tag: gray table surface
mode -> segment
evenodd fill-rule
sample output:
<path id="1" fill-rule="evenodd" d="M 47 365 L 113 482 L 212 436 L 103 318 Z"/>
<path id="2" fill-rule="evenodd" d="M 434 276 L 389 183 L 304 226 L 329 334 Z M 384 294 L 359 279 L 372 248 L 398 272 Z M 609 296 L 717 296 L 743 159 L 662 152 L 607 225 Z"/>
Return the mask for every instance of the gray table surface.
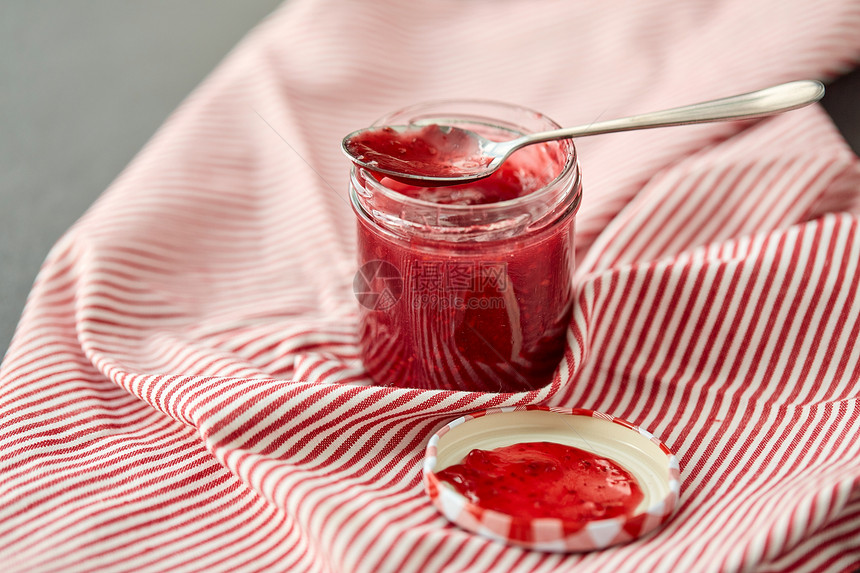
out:
<path id="1" fill-rule="evenodd" d="M 78 0 L 71 2 L 36 0 L 1 0 L 0 5 L 0 221 L 0 357 L 6 351 L 32 283 L 50 247 L 112 181 L 183 98 L 207 75 L 249 29 L 279 4 L 279 0 Z M 842 78 L 829 88 L 823 103 L 856 151 L 860 150 L 860 72 Z"/>

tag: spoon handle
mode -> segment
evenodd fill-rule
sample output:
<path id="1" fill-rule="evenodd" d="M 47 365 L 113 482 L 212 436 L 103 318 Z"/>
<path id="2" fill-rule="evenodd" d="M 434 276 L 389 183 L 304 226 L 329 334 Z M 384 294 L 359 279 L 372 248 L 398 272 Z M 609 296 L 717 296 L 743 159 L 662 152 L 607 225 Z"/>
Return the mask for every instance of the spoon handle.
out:
<path id="1" fill-rule="evenodd" d="M 814 80 L 802 80 L 782 84 L 752 92 L 670 109 L 569 128 L 537 133 L 516 139 L 516 147 L 546 141 L 621 131 L 739 119 L 747 119 L 761 117 L 802 107 L 820 100 L 824 94 L 824 87 L 822 83 Z"/>

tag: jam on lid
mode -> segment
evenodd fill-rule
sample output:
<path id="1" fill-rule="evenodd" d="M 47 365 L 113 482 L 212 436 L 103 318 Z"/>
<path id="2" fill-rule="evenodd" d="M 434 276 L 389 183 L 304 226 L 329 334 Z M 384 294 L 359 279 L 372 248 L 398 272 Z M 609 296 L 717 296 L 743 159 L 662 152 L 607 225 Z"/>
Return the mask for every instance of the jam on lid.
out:
<path id="1" fill-rule="evenodd" d="M 507 543 L 545 551 L 583 551 L 600 549 L 640 537 L 668 521 L 677 505 L 680 487 L 678 459 L 653 435 L 627 422 L 592 410 L 528 406 L 487 410 L 455 420 L 438 431 L 428 443 L 424 469 L 425 487 L 434 504 L 449 520 L 467 530 Z"/>
<path id="2" fill-rule="evenodd" d="M 633 515 L 644 496 L 634 476 L 613 460 L 588 451 L 555 442 L 521 442 L 491 450 L 473 449 L 462 462 L 437 472 L 437 477 L 451 485 L 473 503 L 481 507 L 501 512 L 516 518 L 556 518 L 569 523 L 571 527 L 583 527 L 594 520 Z"/>

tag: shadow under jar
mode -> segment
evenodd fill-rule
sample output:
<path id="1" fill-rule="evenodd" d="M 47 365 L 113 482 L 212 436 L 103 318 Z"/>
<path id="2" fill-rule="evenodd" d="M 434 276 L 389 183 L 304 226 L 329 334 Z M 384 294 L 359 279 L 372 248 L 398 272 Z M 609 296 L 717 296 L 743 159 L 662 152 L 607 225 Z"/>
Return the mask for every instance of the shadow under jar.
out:
<path id="1" fill-rule="evenodd" d="M 546 385 L 563 355 L 572 302 L 574 220 L 581 198 L 580 172 L 573 143 L 569 140 L 530 145 L 514 153 L 493 176 L 474 183 L 444 187 L 414 187 L 353 165 L 350 182 L 350 198 L 358 220 L 358 272 L 353 286 L 360 303 L 360 351 L 366 369 L 377 384 L 413 388 L 500 392 L 528 391 Z M 531 132 L 559 128 L 553 121 L 534 111 L 501 103 L 466 101 L 449 101 L 409 107 L 377 121 L 378 125 L 446 123 L 478 132 L 493 140 L 506 140 Z"/>

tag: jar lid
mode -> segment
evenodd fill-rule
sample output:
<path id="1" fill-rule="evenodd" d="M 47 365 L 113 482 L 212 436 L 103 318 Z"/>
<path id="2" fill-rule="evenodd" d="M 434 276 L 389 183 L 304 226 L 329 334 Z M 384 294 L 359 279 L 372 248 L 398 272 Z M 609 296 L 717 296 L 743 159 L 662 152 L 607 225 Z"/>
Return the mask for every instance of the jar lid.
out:
<path id="1" fill-rule="evenodd" d="M 425 489 L 435 506 L 447 519 L 466 530 L 506 543 L 544 551 L 568 552 L 601 549 L 641 537 L 665 523 L 676 508 L 680 492 L 679 462 L 676 456 L 660 441 L 648 432 L 624 420 L 594 410 L 525 406 L 521 407 L 491 409 L 467 415 L 449 423 L 432 436 L 426 449 L 423 473 Z M 574 524 L 547 517 L 525 519 L 478 506 L 437 476 L 437 472 L 461 462 L 472 449 L 490 450 L 524 442 L 552 442 L 575 447 L 612 460 L 633 475 L 645 496 L 632 514 Z"/>

